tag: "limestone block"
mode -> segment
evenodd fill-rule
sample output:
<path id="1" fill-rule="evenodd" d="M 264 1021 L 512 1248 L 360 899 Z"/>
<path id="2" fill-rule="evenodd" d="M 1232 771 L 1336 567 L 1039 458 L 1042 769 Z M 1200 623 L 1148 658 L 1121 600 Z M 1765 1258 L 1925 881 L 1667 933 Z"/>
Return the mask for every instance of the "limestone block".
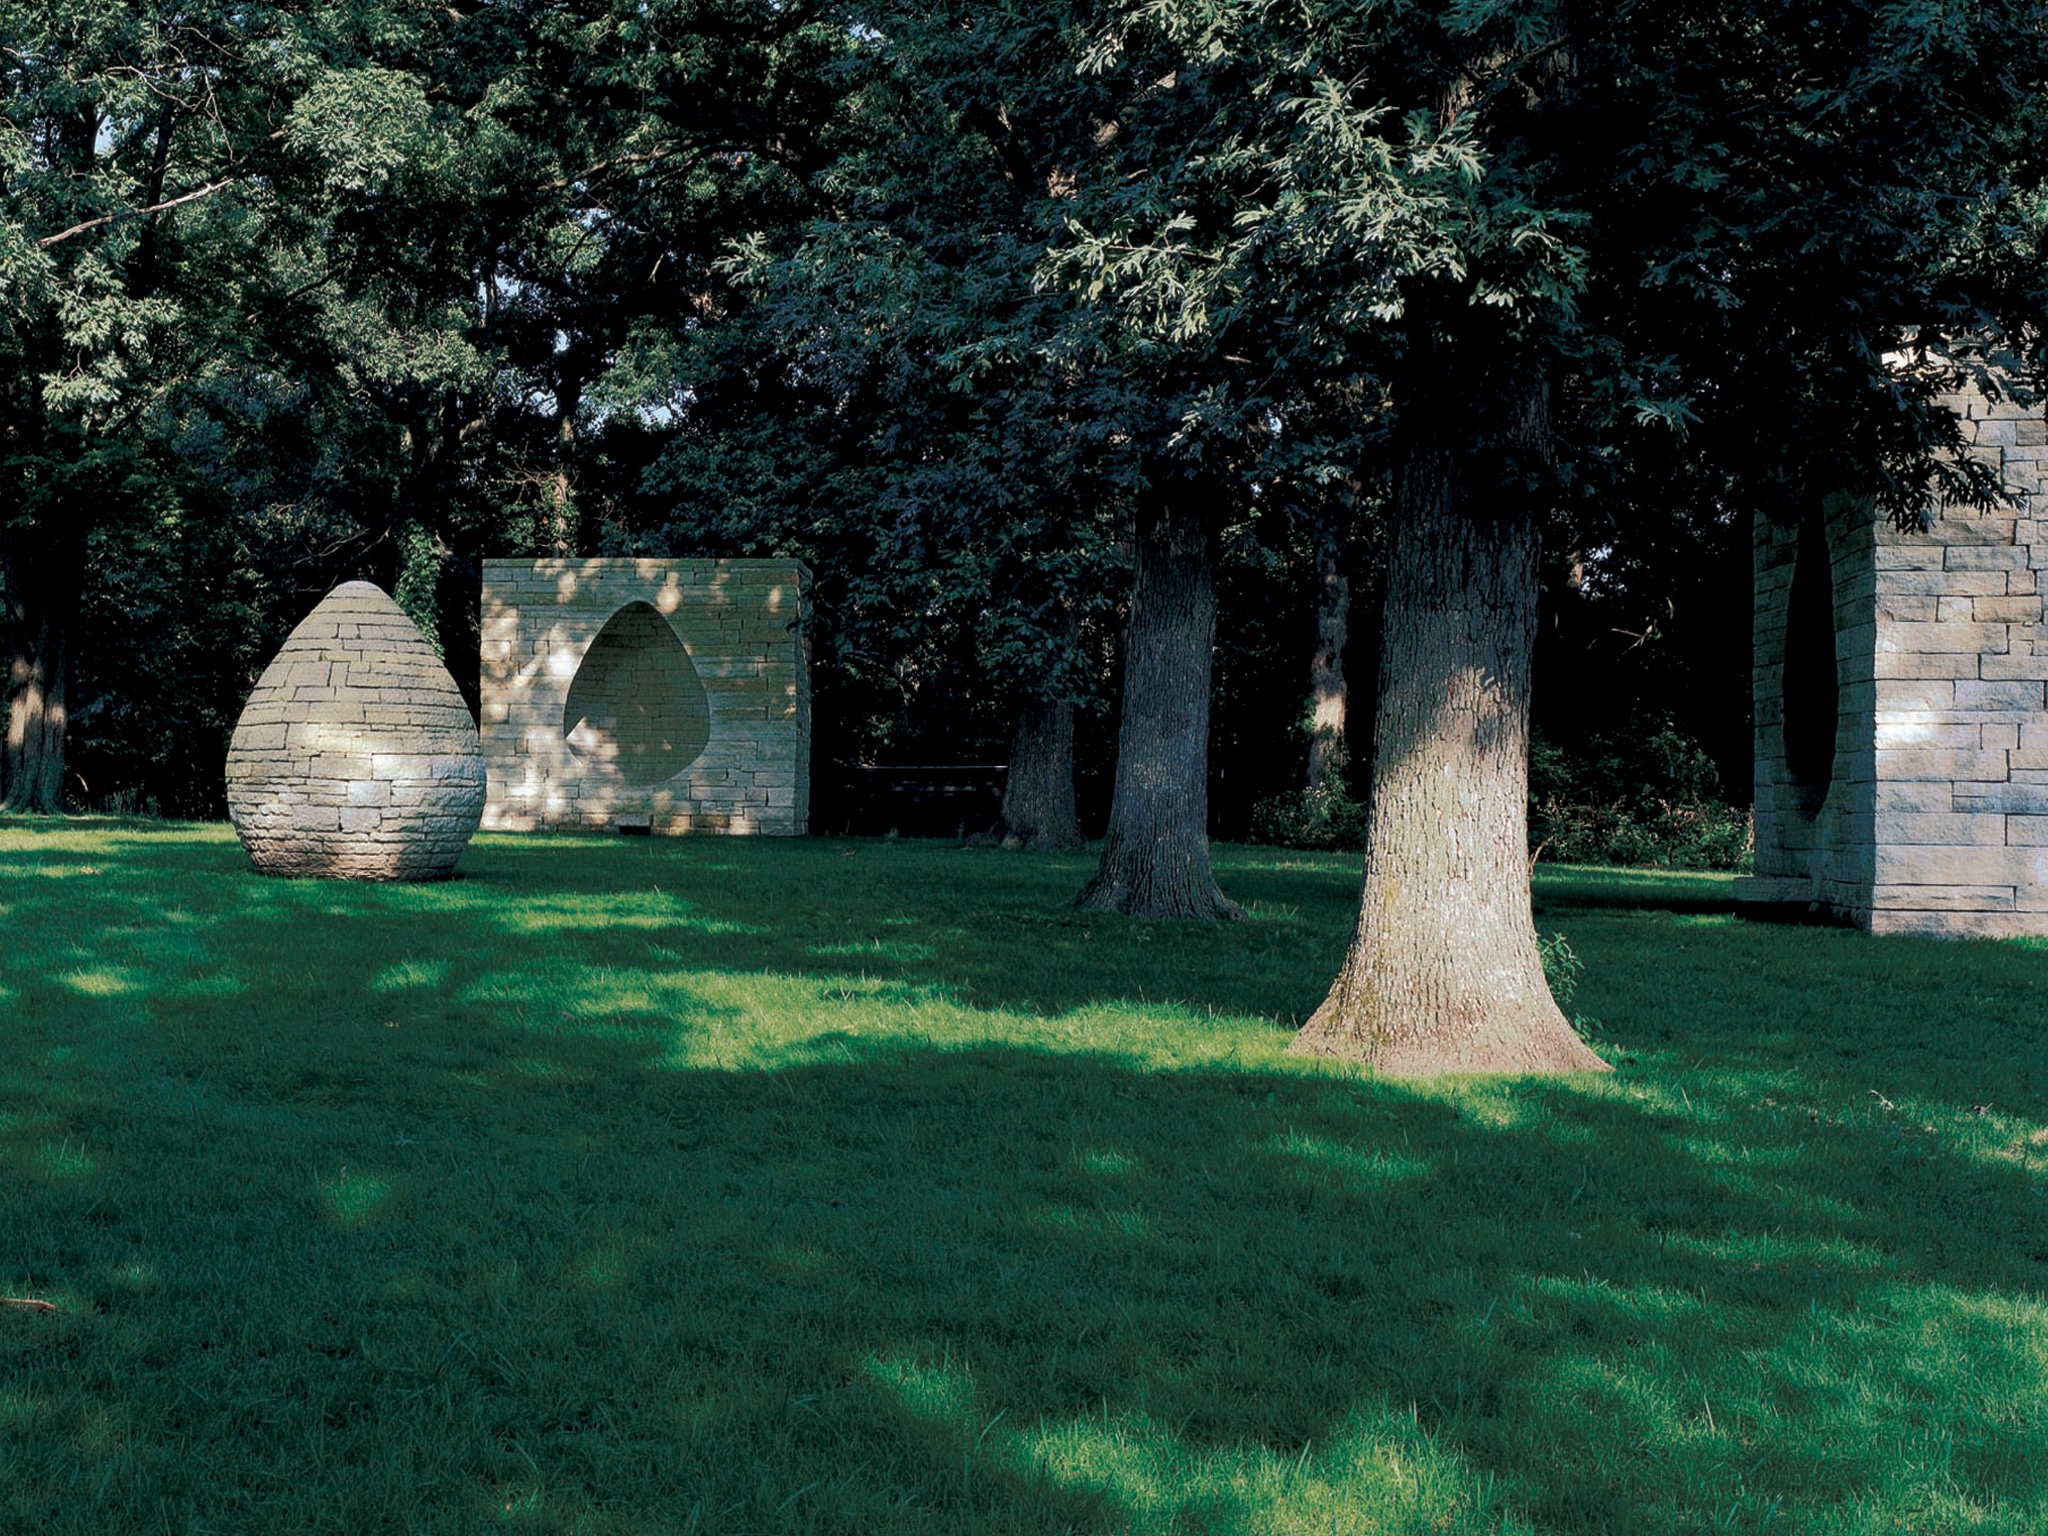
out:
<path id="1" fill-rule="evenodd" d="M 1977 674 L 1983 679 L 1993 681 L 2024 680 L 2031 681 L 2048 680 L 2048 656 L 2023 653 L 2009 653 L 2000 655 L 1987 655 L 1977 659 Z"/>
<path id="2" fill-rule="evenodd" d="M 1939 545 L 1922 546 L 1888 545 L 1876 549 L 1875 564 L 1878 572 L 1941 572 L 1944 568 L 1944 548 Z"/>
<path id="3" fill-rule="evenodd" d="M 2013 815 L 2048 815 L 2048 784 L 1997 782 L 1959 783 L 1954 784 L 1954 805 L 1957 811 L 1973 811 Z"/>
<path id="4" fill-rule="evenodd" d="M 2007 844 L 2007 818 L 2001 813 L 1958 813 L 1938 814 L 1881 812 L 1874 818 L 1873 833 L 1877 843 L 1913 846 L 2001 846 Z"/>
<path id="5" fill-rule="evenodd" d="M 1944 553 L 1944 570 L 1952 572 L 1973 571 L 2005 571 L 2028 568 L 2030 556 L 2027 549 L 2006 544 L 1977 546 L 1950 546 Z"/>
<path id="6" fill-rule="evenodd" d="M 1903 651 L 1879 651 L 1874 659 L 1875 676 L 1881 681 L 1888 679 L 1947 678 L 1974 678 L 1980 676 L 1982 659 L 1968 652 L 1947 652 L 1927 653 Z"/>
<path id="7" fill-rule="evenodd" d="M 1875 705 L 1881 712 L 1889 713 L 1916 711 L 1946 711 L 1956 707 L 1956 691 L 1959 685 L 1954 679 L 1886 680 L 1877 691 Z"/>
<path id="8" fill-rule="evenodd" d="M 1874 910 L 1868 927 L 1874 934 L 1948 938 L 2005 938 L 2026 936 L 2037 932 L 2040 918 L 2008 910 L 1971 910 L 1968 904 L 1975 899 L 1968 891 L 1959 891 L 1954 899 L 1963 905 L 1948 910 Z M 2009 900 L 2009 893 L 1996 893 L 1998 897 Z"/>
<path id="9" fill-rule="evenodd" d="M 2041 711 L 2043 703 L 2043 684 L 2037 681 L 2025 680 L 1959 681 L 1954 684 L 1954 703 L 1957 710 L 1986 710 L 2024 713 Z"/>
<path id="10" fill-rule="evenodd" d="M 1883 589 L 1887 595 L 1972 596 L 2001 596 L 2008 595 L 2011 573 L 1980 571 L 1903 570 L 1881 574 Z"/>
<path id="11" fill-rule="evenodd" d="M 2009 545 L 2015 542 L 2018 519 L 2014 515 L 1974 514 L 1966 510 L 1951 508 L 1937 520 L 1931 533 L 1918 536 L 1922 547 L 1952 547 L 1958 545 Z"/>
<path id="12" fill-rule="evenodd" d="M 256 685 L 233 737 L 226 767 L 230 816 L 256 870 L 273 875 L 372 880 L 440 879 L 451 874 L 482 814 L 486 779 L 477 734 L 454 683 L 423 636 L 390 598 L 372 584 L 351 581 L 336 588 L 295 628 Z M 317 667 L 321 677 L 344 674 L 336 686 L 316 689 L 297 685 Z"/>
<path id="13" fill-rule="evenodd" d="M 2008 596 L 2003 597 L 1979 596 L 1970 598 L 1971 617 L 1978 622 L 2040 624 L 2043 617 L 2043 603 L 2038 595 Z"/>
<path id="14" fill-rule="evenodd" d="M 1983 782 L 2005 780 L 2008 766 L 2004 752 L 1911 749 L 1899 751 L 1878 751 L 1876 767 L 1879 775 L 1887 781 L 1939 780 L 1953 783 L 1960 780 Z"/>
<path id="15" fill-rule="evenodd" d="M 1952 652 L 1979 656 L 1989 653 L 2005 653 L 2010 639 L 2005 626 L 1962 622 L 1953 623 L 1879 625 L 1877 632 L 1876 648 L 1881 653 L 1888 651 L 1910 651 L 1922 654 Z"/>

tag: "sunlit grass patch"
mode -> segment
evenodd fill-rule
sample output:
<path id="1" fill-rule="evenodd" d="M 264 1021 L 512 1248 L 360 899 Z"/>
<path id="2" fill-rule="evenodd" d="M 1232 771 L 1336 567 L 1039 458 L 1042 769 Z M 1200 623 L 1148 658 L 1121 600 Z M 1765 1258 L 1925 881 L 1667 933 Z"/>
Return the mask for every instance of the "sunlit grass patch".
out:
<path id="1" fill-rule="evenodd" d="M 81 1179 L 97 1171 L 98 1163 L 83 1144 L 75 1144 L 67 1139 L 56 1144 L 46 1143 L 36 1149 L 33 1161 L 38 1171 L 48 1179 L 58 1181 L 69 1181 Z"/>
<path id="2" fill-rule="evenodd" d="M 376 992 L 394 992 L 422 988 L 437 988 L 445 982 L 452 964 L 444 960 L 405 960 L 383 967 L 369 982 L 370 990 Z"/>
<path id="3" fill-rule="evenodd" d="M 18 867 L 0 997 L 0 1296 L 53 1307 L 0 1307 L 0 1530 L 90 1534 L 169 1529 L 1008 1533 L 1757 1533 L 1844 1536 L 2048 1531 L 2048 957 L 2021 944 L 1929 944 L 1736 921 L 1726 877 L 1539 868 L 1537 919 L 1585 960 L 1577 999 L 1619 1070 L 1591 1079 L 1393 1083 L 1284 1051 L 1342 955 L 1357 893 L 1356 857 L 1219 848 L 1223 884 L 1256 914 L 1227 928 L 1125 923 L 1066 906 L 1089 861 L 928 844 L 480 838 L 446 885 L 352 888 L 254 878 L 226 828 L 0 824 L 0 863 Z"/>
<path id="4" fill-rule="evenodd" d="M 100 998 L 111 998 L 137 995 L 147 990 L 147 978 L 138 970 L 115 967 L 96 967 L 58 973 L 53 979 L 58 985 L 82 996 Z"/>
<path id="5" fill-rule="evenodd" d="M 388 1178 L 345 1171 L 322 1184 L 322 1203 L 331 1216 L 345 1226 L 360 1226 L 376 1215 L 392 1195 L 392 1184 Z"/>

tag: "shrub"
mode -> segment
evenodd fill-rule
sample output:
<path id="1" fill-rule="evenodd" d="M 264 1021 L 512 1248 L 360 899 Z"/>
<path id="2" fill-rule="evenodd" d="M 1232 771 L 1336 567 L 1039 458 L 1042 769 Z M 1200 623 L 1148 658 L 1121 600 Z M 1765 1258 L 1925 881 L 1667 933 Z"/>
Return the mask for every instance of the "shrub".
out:
<path id="1" fill-rule="evenodd" d="M 1564 862 L 1712 869 L 1746 869 L 1752 852 L 1752 824 L 1748 809 L 1729 804 L 1722 796 L 1715 766 L 1703 749 L 1665 722 L 1650 722 L 1650 728 L 1590 739 L 1583 750 L 1574 754 L 1538 738 L 1531 749 L 1530 834 L 1532 856 Z"/>
<path id="2" fill-rule="evenodd" d="M 1317 850 L 1362 850 L 1366 835 L 1366 807 L 1352 797 L 1340 768 L 1331 768 L 1316 787 L 1289 792 L 1257 803 L 1251 812 L 1250 835 L 1253 842 L 1291 848 Z"/>
<path id="3" fill-rule="evenodd" d="M 1717 771 L 1705 750 L 1664 722 L 1652 722 L 1648 729 L 1592 739 L 1583 751 L 1573 754 L 1537 737 L 1531 748 L 1529 832 L 1531 855 L 1559 862 L 1695 869 L 1747 869 L 1753 847 L 1750 811 L 1722 799 Z M 1340 772 L 1331 772 L 1320 785 L 1263 800 L 1251 812 L 1251 839 L 1259 843 L 1310 850 L 1362 850 L 1366 834 L 1366 806 L 1352 796 Z"/>

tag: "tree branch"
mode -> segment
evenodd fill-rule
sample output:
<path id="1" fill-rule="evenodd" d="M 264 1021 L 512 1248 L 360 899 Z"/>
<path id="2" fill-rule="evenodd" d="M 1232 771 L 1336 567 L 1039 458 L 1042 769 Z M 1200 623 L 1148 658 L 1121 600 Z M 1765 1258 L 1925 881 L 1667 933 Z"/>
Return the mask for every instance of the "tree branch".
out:
<path id="1" fill-rule="evenodd" d="M 225 178 L 186 194 L 144 208 L 118 211 L 83 222 L 37 241 L 39 248 L 47 248 L 93 229 L 125 219 L 148 216 L 203 199 L 235 184 L 239 178 Z"/>

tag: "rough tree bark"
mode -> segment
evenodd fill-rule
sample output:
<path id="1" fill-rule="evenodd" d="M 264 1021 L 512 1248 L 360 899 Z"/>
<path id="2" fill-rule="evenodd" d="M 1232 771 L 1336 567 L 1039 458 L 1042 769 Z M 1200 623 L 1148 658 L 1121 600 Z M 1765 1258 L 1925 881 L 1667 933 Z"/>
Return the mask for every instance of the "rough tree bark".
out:
<path id="1" fill-rule="evenodd" d="M 7 650 L 7 723 L 4 749 L 0 749 L 0 811 L 51 815 L 60 810 L 66 751 L 69 645 L 81 582 L 82 540 L 50 536 L 47 530 L 32 526 L 16 530 L 0 543 Z"/>
<path id="2" fill-rule="evenodd" d="M 1319 518 L 1314 526 L 1315 562 L 1315 642 L 1310 664 L 1312 713 L 1306 788 L 1317 789 L 1346 763 L 1347 689 L 1343 666 L 1351 598 L 1349 579 L 1343 568 L 1341 531 L 1327 518 Z"/>
<path id="3" fill-rule="evenodd" d="M 1012 740 L 1002 805 L 1002 820 L 1006 836 L 1033 850 L 1073 849 L 1085 845 L 1078 826 L 1074 782 L 1074 707 L 1072 701 L 1033 695 L 1021 701 Z"/>
<path id="4" fill-rule="evenodd" d="M 1046 685 L 1026 692 L 1018 701 L 1001 812 L 1005 837 L 1033 850 L 1063 850 L 1084 846 L 1077 815 L 1074 776 L 1074 706 L 1072 700 L 1052 692 L 1049 678 Z M 1071 607 L 1055 601 L 1051 610 L 1052 633 L 1049 638 L 1064 657 L 1076 644 L 1077 623 Z"/>
<path id="5" fill-rule="evenodd" d="M 1099 870 L 1075 900 L 1081 907 L 1142 917 L 1205 920 L 1242 917 L 1242 911 L 1218 886 L 1211 867 L 1207 834 L 1207 753 L 1216 604 L 1212 573 L 1223 489 L 1212 481 L 1165 476 L 1139 499 L 1135 535 L 1135 566 L 1112 808 Z"/>
<path id="6" fill-rule="evenodd" d="M 1351 948 L 1329 995 L 1292 1044 L 1296 1052 L 1361 1059 L 1384 1073 L 1545 1072 L 1605 1068 L 1558 1011 L 1543 974 L 1531 910 L 1526 837 L 1530 665 L 1537 620 L 1539 529 L 1524 508 L 1477 505 L 1473 460 L 1450 435 L 1433 437 L 1420 425 L 1399 459 L 1381 649 L 1382 667 L 1361 904 Z M 1534 435 L 1544 433 L 1540 394 L 1526 403 Z"/>

